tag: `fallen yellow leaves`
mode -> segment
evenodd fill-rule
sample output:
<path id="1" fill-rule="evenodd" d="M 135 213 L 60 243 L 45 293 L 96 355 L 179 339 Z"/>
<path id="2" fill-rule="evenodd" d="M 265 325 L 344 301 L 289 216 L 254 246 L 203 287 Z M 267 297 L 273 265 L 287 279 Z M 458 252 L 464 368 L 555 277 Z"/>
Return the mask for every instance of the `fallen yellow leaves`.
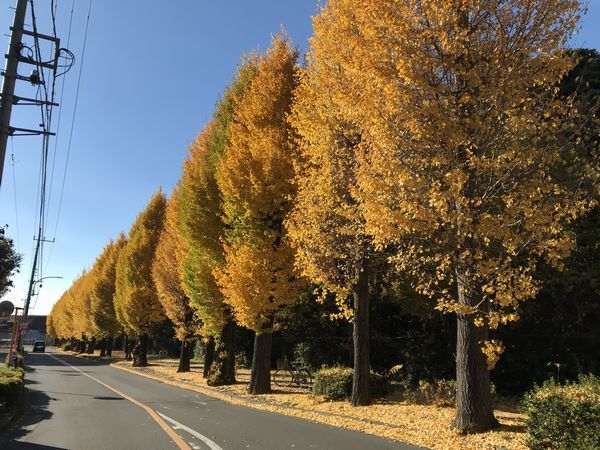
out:
<path id="1" fill-rule="evenodd" d="M 461 436 L 449 429 L 454 413 L 454 408 L 411 404 L 393 395 L 365 407 L 352 407 L 349 402 L 339 401 L 334 402 L 326 401 L 300 388 L 280 388 L 274 385 L 272 394 L 256 396 L 247 393 L 250 371 L 242 369 L 236 372 L 238 384 L 232 386 L 208 387 L 202 376 L 201 364 L 192 364 L 192 371 L 187 373 L 176 373 L 177 361 L 170 359 L 151 360 L 150 366 L 143 368 L 132 368 L 127 361 L 114 362 L 111 366 L 160 381 L 194 391 L 232 403 L 306 419 L 325 424 L 356 430 L 394 440 L 406 442 L 434 449 L 526 449 L 523 443 L 524 433 L 524 416 L 508 405 L 495 409 L 496 416 L 502 425 L 499 429 L 476 435 Z"/>

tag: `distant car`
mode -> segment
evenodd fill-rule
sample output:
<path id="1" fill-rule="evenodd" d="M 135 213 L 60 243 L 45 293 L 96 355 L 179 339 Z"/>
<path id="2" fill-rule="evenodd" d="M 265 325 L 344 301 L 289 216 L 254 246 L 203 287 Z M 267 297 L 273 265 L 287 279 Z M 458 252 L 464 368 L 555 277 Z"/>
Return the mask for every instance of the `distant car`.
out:
<path id="1" fill-rule="evenodd" d="M 32 352 L 45 352 L 45 342 L 43 341 L 35 341 L 33 347 Z"/>

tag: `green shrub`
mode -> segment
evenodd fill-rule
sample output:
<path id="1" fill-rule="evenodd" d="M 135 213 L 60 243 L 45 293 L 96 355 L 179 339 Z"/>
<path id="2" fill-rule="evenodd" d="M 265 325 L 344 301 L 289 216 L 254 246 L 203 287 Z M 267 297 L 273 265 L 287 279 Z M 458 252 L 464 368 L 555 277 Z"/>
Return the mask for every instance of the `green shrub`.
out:
<path id="1" fill-rule="evenodd" d="M 316 373 L 312 389 L 313 393 L 324 396 L 327 400 L 341 400 L 350 397 L 352 388 L 353 369 L 344 367 L 323 368 Z"/>
<path id="2" fill-rule="evenodd" d="M 205 344 L 203 339 L 196 339 L 194 346 L 193 353 L 193 359 L 199 361 L 203 361 L 205 356 L 206 348 L 206 344 Z"/>
<path id="3" fill-rule="evenodd" d="M 24 356 L 21 354 L 17 354 L 14 362 L 16 367 L 24 370 L 25 368 Z"/>
<path id="4" fill-rule="evenodd" d="M 24 356 L 23 355 L 18 353 L 14 353 L 12 357 L 12 361 L 9 360 L 9 357 L 8 353 L 5 359 L 5 364 L 11 366 L 12 366 L 23 369 L 25 368 L 24 360 Z"/>
<path id="5" fill-rule="evenodd" d="M 235 355 L 235 365 L 236 369 L 249 369 L 251 366 L 251 361 L 249 361 L 247 356 L 245 352 L 237 352 Z"/>
<path id="6" fill-rule="evenodd" d="M 331 367 L 319 370 L 315 376 L 313 387 L 313 393 L 324 396 L 327 400 L 341 400 L 350 398 L 352 394 L 353 369 L 345 367 Z M 386 395 L 390 389 L 386 378 L 372 371 L 371 372 L 371 389 L 373 397 L 382 397 Z"/>
<path id="7" fill-rule="evenodd" d="M 70 341 L 66 341 L 61 344 L 61 349 L 64 351 L 69 351 L 73 349 L 73 346 L 71 342 Z"/>
<path id="8" fill-rule="evenodd" d="M 578 377 L 580 381 L 563 385 L 558 384 L 553 380 L 547 381 L 541 387 L 537 386 L 524 397 L 524 409 L 528 417 L 526 422 L 527 430 L 527 445 L 532 449 L 565 449 L 573 450 L 596 449 L 600 448 L 600 378 L 592 375 Z"/>
<path id="9" fill-rule="evenodd" d="M 11 407 L 19 403 L 23 397 L 24 387 L 23 381 L 24 371 L 22 368 L 15 368 L 6 366 L 4 367 L 0 367 L 0 406 L 5 407 Z"/>
<path id="10" fill-rule="evenodd" d="M 311 368 L 311 363 L 313 359 L 313 349 L 308 343 L 304 342 L 300 342 L 294 347 L 293 358 L 293 362 L 295 365 L 300 367 Z"/>

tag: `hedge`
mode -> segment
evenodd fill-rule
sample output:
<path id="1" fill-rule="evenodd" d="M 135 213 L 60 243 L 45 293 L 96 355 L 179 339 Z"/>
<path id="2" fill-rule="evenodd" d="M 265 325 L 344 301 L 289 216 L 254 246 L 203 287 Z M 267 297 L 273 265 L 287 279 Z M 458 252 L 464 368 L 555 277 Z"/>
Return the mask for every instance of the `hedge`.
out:
<path id="1" fill-rule="evenodd" d="M 24 391 L 24 385 L 23 381 L 24 375 L 24 370 L 20 368 L 14 368 L 6 366 L 0 368 L 0 407 L 6 408 L 10 408 L 20 403 L 23 397 Z"/>
<path id="2" fill-rule="evenodd" d="M 353 368 L 345 367 L 330 367 L 321 369 L 316 374 L 312 390 L 315 394 L 324 396 L 328 400 L 341 400 L 350 398 L 352 394 Z M 388 382 L 383 376 L 371 371 L 371 389 L 373 397 L 384 397 L 388 392 Z"/>
<path id="3" fill-rule="evenodd" d="M 528 417 L 526 422 L 527 430 L 527 446 L 534 450 L 542 449 L 573 450 L 596 449 L 600 448 L 600 377 L 590 375 L 580 376 L 578 382 L 559 385 L 553 380 L 548 381 L 527 394 L 524 400 L 524 409 Z"/>

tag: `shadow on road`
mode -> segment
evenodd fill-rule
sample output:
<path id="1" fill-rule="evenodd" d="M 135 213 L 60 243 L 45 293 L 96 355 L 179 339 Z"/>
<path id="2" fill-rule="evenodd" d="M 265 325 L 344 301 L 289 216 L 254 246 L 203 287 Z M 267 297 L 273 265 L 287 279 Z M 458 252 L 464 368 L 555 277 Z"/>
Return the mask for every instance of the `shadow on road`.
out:
<path id="1" fill-rule="evenodd" d="M 25 442 L 21 442 L 15 441 L 17 442 L 10 442 L 6 444 L 3 443 L 3 449 L 10 450 L 67 450 L 60 447 L 49 446 L 45 445 L 31 443 Z"/>
<path id="2" fill-rule="evenodd" d="M 29 353 L 26 357 L 27 370 L 24 383 L 27 388 L 26 392 L 24 412 L 5 430 L 0 430 L 0 450 L 24 450 L 28 449 L 35 450 L 61 450 L 61 447 L 57 447 L 26 442 L 27 436 L 41 423 L 52 418 L 53 414 L 49 409 L 50 401 L 58 400 L 52 394 L 59 396 L 69 394 L 79 396 L 88 396 L 101 401 L 124 400 L 120 396 L 100 396 L 89 394 L 76 394 L 65 392 L 41 391 L 37 385 L 41 383 L 31 377 L 36 378 L 36 372 L 42 371 L 47 372 L 58 372 L 62 376 L 78 377 L 82 375 L 67 367 L 58 360 L 48 354 L 40 353 L 33 354 Z M 87 360 L 65 355 L 59 355 L 60 359 L 74 366 L 82 368 L 92 366 L 109 364 L 110 361 Z"/>
<path id="3" fill-rule="evenodd" d="M 54 449 L 52 447 L 24 442 L 17 442 L 16 440 L 27 436 L 34 427 L 41 422 L 49 419 L 52 415 L 48 408 L 50 401 L 54 399 L 45 393 L 34 388 L 26 388 L 29 386 L 39 384 L 37 381 L 29 379 L 28 375 L 35 372 L 35 368 L 28 367 L 24 383 L 26 387 L 25 406 L 23 414 L 19 417 L 9 426 L 7 430 L 0 430 L 0 449 Z"/>
<path id="4" fill-rule="evenodd" d="M 0 434 L 0 448 L 4 449 L 47 448 L 55 448 L 41 445 L 29 444 L 25 442 L 16 442 L 16 440 L 27 436 L 34 427 L 41 422 L 52 418 L 52 413 L 48 410 L 48 406 L 52 398 L 45 393 L 37 390 L 28 389 L 26 395 L 25 400 L 26 404 L 24 413 L 5 432 Z"/>

